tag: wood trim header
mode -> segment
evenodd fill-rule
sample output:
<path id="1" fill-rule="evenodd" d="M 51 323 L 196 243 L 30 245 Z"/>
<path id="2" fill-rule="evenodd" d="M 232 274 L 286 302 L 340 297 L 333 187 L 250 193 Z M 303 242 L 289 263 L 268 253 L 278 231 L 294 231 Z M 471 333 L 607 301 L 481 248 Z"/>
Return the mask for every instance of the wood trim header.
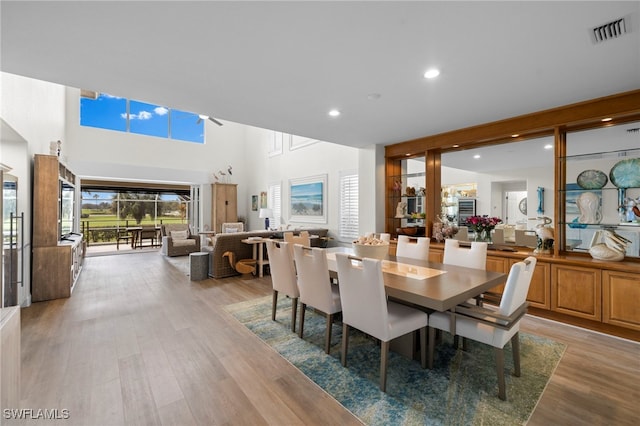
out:
<path id="1" fill-rule="evenodd" d="M 431 149 L 452 149 L 453 145 L 461 147 L 469 147 L 500 143 L 507 143 L 540 136 L 553 135 L 555 127 L 563 127 L 567 130 L 576 130 L 602 126 L 601 118 L 610 117 L 614 119 L 608 125 L 624 122 L 633 121 L 640 119 L 640 90 L 635 90 L 519 116 L 407 141 L 385 146 L 385 157 L 403 157 L 424 152 Z M 516 139 L 511 136 L 516 133 L 521 135 Z"/>

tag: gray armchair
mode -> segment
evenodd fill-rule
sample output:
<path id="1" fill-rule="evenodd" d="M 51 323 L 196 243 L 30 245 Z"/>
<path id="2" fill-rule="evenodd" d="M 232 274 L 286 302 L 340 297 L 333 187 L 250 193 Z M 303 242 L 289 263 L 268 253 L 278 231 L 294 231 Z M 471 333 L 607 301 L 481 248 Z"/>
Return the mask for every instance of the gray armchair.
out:
<path id="1" fill-rule="evenodd" d="M 192 235 L 189 228 L 188 224 L 166 224 L 161 226 L 162 244 L 162 254 L 172 257 L 175 256 L 181 256 L 200 251 L 200 237 L 197 235 Z"/>

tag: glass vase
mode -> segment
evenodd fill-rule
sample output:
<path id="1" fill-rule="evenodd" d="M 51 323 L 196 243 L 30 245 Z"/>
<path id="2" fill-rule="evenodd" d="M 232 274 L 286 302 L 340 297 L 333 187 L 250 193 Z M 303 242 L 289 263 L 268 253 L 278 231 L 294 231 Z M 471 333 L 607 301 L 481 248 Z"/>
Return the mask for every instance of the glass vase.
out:
<path id="1" fill-rule="evenodd" d="M 490 234 L 490 230 L 486 229 L 478 231 L 475 232 L 475 239 L 473 239 L 477 242 L 485 242 L 490 243 L 491 241 Z"/>

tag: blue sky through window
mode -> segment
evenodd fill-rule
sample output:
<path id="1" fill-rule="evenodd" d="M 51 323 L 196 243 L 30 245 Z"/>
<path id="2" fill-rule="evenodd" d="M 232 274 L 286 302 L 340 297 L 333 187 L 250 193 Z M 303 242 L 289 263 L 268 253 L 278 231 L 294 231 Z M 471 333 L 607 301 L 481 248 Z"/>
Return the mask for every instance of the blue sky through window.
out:
<path id="1" fill-rule="evenodd" d="M 127 99 L 104 94 L 100 94 L 97 99 L 80 97 L 80 125 L 119 131 L 127 131 L 126 109 Z"/>
<path id="2" fill-rule="evenodd" d="M 80 125 L 133 133 L 198 143 L 204 143 L 204 120 L 198 121 L 198 114 L 168 108 L 161 106 L 133 100 L 129 100 L 129 110 L 127 114 L 127 99 L 101 93 L 96 99 L 80 97 Z"/>
<path id="3" fill-rule="evenodd" d="M 176 110 L 171 110 L 171 138 L 176 139 L 200 143 L 204 143 L 204 119 L 198 124 L 199 115 L 187 112 Z M 201 130 L 198 132 L 194 131 L 194 127 Z"/>
<path id="4" fill-rule="evenodd" d="M 168 119 L 169 109 L 164 107 L 154 105 L 138 101 L 130 100 L 130 109 L 129 118 L 130 132 L 147 135 L 167 138 L 169 135 Z"/>

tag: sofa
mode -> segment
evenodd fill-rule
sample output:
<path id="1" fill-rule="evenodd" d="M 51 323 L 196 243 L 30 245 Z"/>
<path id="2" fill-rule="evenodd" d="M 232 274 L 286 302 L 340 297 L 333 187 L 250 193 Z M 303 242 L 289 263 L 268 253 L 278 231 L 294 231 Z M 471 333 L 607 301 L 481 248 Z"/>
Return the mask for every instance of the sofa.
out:
<path id="1" fill-rule="evenodd" d="M 236 259 L 245 259 L 253 257 L 253 245 L 241 242 L 249 237 L 259 237 L 266 238 L 283 239 L 283 232 L 277 231 L 262 230 L 260 231 L 252 231 L 229 233 L 220 233 L 215 235 L 211 240 L 211 245 L 202 247 L 202 251 L 210 252 L 209 261 L 209 276 L 216 278 L 222 278 L 239 275 L 239 273 L 230 265 L 227 257 L 223 257 L 225 252 L 230 251 L 234 253 Z M 315 238 L 310 241 L 313 246 L 322 245 L 326 240 L 328 233 L 328 229 L 304 229 L 312 235 L 316 235 L 322 238 Z M 298 234 L 300 231 L 294 230 L 294 234 Z"/>
<path id="2" fill-rule="evenodd" d="M 170 257 L 187 255 L 195 252 L 199 252 L 201 248 L 200 239 L 199 235 L 192 235 L 188 224 L 164 224 L 161 226 L 162 246 L 162 254 Z"/>

